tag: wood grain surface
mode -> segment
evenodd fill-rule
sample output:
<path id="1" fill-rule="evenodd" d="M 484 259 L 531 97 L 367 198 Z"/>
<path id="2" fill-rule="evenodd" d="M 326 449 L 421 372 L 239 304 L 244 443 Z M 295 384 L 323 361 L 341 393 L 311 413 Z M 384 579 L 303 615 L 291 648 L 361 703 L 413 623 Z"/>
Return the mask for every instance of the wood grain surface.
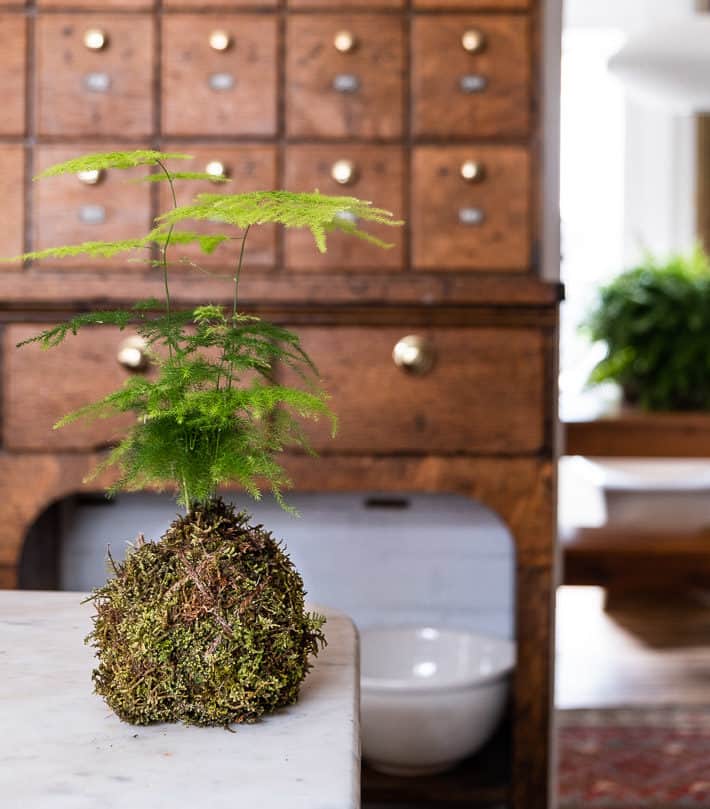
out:
<path id="1" fill-rule="evenodd" d="M 25 132 L 25 110 L 26 80 L 25 67 L 27 24 L 23 15 L 0 11 L 0 98 L 2 98 L 3 110 L 0 120 L 0 135 L 9 136 L 22 136 Z"/>

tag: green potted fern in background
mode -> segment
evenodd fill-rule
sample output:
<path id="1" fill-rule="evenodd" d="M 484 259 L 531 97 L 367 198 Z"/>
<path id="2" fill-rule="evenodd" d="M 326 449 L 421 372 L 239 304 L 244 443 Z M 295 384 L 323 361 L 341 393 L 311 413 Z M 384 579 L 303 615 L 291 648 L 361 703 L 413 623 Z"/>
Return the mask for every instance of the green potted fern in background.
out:
<path id="1" fill-rule="evenodd" d="M 94 645 L 99 663 L 93 673 L 95 689 L 122 720 L 139 724 L 170 720 L 205 725 L 255 721 L 263 713 L 294 702 L 312 656 L 324 642 L 323 617 L 305 610 L 303 581 L 278 541 L 217 495 L 220 487 L 235 484 L 257 499 L 265 488 L 285 507 L 282 491 L 292 484 L 277 457 L 288 445 L 310 450 L 299 419 L 334 419 L 314 366 L 294 333 L 239 310 L 239 282 L 250 228 L 269 223 L 310 229 L 318 249 L 325 252 L 328 233 L 341 231 L 383 247 L 389 246 L 359 228 L 359 221 L 398 225 L 390 213 L 355 198 L 272 191 L 237 194 L 201 194 L 188 206 L 176 205 L 175 182 L 215 178 L 200 173 L 173 171 L 167 165 L 189 156 L 145 150 L 87 155 L 46 169 L 39 178 L 77 172 L 147 167 L 146 182 L 168 182 L 175 207 L 160 216 L 149 234 L 118 242 L 89 242 L 26 253 L 23 260 L 83 255 L 98 258 L 148 251 L 148 264 L 163 276 L 164 300 L 139 300 L 129 309 L 83 313 L 30 339 L 50 349 L 81 329 L 108 326 L 134 329 L 144 341 L 153 374 L 131 376 L 119 390 L 60 419 L 56 428 L 79 419 L 108 417 L 127 412 L 135 414 L 135 424 L 92 474 L 115 471 L 110 491 L 174 488 L 183 511 L 157 543 L 139 539 L 122 563 L 112 565 L 113 576 L 90 596 L 96 607 L 93 630 L 86 640 Z M 230 306 L 207 303 L 186 311 L 174 309 L 170 295 L 170 246 L 195 243 L 208 254 L 232 237 L 228 234 L 206 235 L 180 227 L 190 220 L 218 222 L 236 229 L 241 245 L 233 276 L 233 296 Z M 300 387 L 275 384 L 273 374 L 277 362 L 296 372 Z"/>
<path id="2" fill-rule="evenodd" d="M 626 403 L 651 411 L 710 410 L 710 259 L 699 246 L 688 255 L 676 255 L 663 263 L 650 255 L 638 266 L 623 273 L 601 288 L 598 301 L 584 327 L 591 339 L 606 344 L 606 356 L 592 371 L 590 383 L 615 382 L 621 387 Z"/>

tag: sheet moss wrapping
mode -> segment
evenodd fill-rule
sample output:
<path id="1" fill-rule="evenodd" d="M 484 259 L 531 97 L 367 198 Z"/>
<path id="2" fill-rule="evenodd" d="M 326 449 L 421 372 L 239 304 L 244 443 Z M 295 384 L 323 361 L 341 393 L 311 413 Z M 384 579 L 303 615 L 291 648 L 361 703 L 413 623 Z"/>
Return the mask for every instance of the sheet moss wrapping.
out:
<path id="1" fill-rule="evenodd" d="M 86 641 L 95 647 L 99 664 L 92 674 L 96 691 L 122 720 L 135 724 L 181 721 L 187 724 L 216 725 L 256 721 L 264 713 L 296 702 L 300 685 L 311 666 L 310 659 L 326 643 L 322 630 L 325 618 L 305 610 L 303 581 L 279 542 L 260 526 L 249 525 L 249 517 L 218 498 L 195 508 L 188 516 L 176 519 L 158 543 L 146 542 L 141 538 L 122 563 L 112 563 L 115 576 L 91 595 L 96 607 L 94 627 Z"/>

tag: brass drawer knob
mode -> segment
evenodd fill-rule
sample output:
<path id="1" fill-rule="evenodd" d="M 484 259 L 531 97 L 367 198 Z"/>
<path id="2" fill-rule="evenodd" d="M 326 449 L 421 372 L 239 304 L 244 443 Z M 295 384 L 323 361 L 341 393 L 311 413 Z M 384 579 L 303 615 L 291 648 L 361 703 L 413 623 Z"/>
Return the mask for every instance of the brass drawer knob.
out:
<path id="1" fill-rule="evenodd" d="M 148 366 L 147 345 L 144 339 L 138 335 L 134 335 L 127 338 L 120 344 L 117 356 L 117 361 L 122 367 L 131 372 L 136 372 L 144 370 Z"/>
<path id="2" fill-rule="evenodd" d="M 211 176 L 214 182 L 228 178 L 228 170 L 225 164 L 217 160 L 212 160 L 207 163 L 205 167 L 205 173 Z"/>
<path id="3" fill-rule="evenodd" d="M 430 339 L 417 335 L 408 335 L 399 340 L 394 347 L 392 356 L 396 366 L 407 373 L 415 375 L 425 375 L 434 367 L 436 357 L 434 347 Z"/>
<path id="4" fill-rule="evenodd" d="M 91 170 L 85 170 L 77 172 L 76 177 L 82 184 L 89 185 L 97 185 L 105 178 L 105 172 L 100 169 L 93 169 Z"/>
<path id="5" fill-rule="evenodd" d="M 96 28 L 86 29 L 83 37 L 83 41 L 86 48 L 93 51 L 100 51 L 107 47 L 108 43 L 108 36 L 104 30 Z"/>
<path id="6" fill-rule="evenodd" d="M 335 49 L 339 52 L 344 54 L 353 52 L 357 47 L 358 44 L 357 39 L 353 33 L 347 30 L 341 30 L 336 33 L 333 42 Z"/>
<path id="7" fill-rule="evenodd" d="M 485 49 L 486 43 L 485 35 L 479 29 L 468 29 L 462 34 L 461 41 L 462 47 L 469 53 L 474 54 L 479 53 Z"/>
<path id="8" fill-rule="evenodd" d="M 470 183 L 474 183 L 481 182 L 484 178 L 485 171 L 483 166 L 480 162 L 473 160 L 465 160 L 460 167 L 460 174 L 463 180 Z"/>
<path id="9" fill-rule="evenodd" d="M 357 167 L 352 161 L 346 159 L 342 159 L 335 162 L 331 168 L 331 176 L 334 181 L 341 185 L 350 185 L 356 182 L 358 174 Z"/>
<path id="10" fill-rule="evenodd" d="M 232 44 L 232 37 L 227 31 L 220 29 L 211 31 L 209 38 L 209 45 L 213 50 L 221 52 L 228 50 Z"/>

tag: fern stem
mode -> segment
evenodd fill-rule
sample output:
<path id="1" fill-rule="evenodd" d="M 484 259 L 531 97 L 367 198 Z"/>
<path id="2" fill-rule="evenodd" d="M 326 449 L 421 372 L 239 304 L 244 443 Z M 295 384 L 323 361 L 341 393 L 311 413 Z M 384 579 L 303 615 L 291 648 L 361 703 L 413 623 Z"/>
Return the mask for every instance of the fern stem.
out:
<path id="1" fill-rule="evenodd" d="M 241 248 L 234 278 L 233 316 L 236 316 L 238 303 L 238 287 L 244 258 L 246 241 L 251 225 L 247 225 L 241 241 Z"/>
<path id="2" fill-rule="evenodd" d="M 166 306 L 166 314 L 168 322 L 168 328 L 170 328 L 171 308 L 171 301 L 168 278 L 168 274 L 167 251 L 170 245 L 174 226 L 171 222 L 164 243 L 161 248 L 161 260 Z M 162 161 L 158 160 L 157 164 L 164 173 L 167 179 L 171 193 L 173 205 L 173 209 L 178 208 L 175 189 L 172 176 Z M 173 336 L 169 333 L 168 340 L 168 344 L 169 354 L 172 360 L 173 352 Z"/>

